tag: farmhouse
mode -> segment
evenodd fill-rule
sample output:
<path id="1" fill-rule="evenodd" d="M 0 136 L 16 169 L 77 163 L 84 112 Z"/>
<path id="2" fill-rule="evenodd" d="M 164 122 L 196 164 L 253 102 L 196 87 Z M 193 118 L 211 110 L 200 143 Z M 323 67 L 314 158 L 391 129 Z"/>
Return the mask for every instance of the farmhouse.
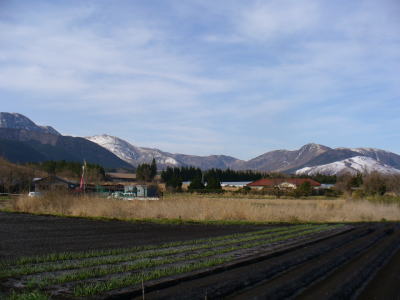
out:
<path id="1" fill-rule="evenodd" d="M 71 182 L 59 177 L 53 175 L 43 178 L 37 178 L 33 181 L 35 189 L 35 192 L 57 191 L 64 191 L 73 190 L 77 187 L 79 187 L 79 184 Z"/>
<path id="2" fill-rule="evenodd" d="M 307 178 L 265 178 L 253 182 L 246 185 L 248 186 L 248 187 L 256 189 L 270 188 L 274 188 L 277 187 L 283 189 L 294 189 L 306 182 L 309 182 L 312 187 L 315 188 L 320 186 L 321 184 L 318 182 L 314 180 Z"/>

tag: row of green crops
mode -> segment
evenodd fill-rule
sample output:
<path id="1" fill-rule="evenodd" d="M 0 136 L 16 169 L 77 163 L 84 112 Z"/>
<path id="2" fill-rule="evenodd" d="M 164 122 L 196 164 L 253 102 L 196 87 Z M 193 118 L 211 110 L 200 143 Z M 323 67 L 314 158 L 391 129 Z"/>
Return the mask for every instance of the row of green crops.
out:
<path id="1" fill-rule="evenodd" d="M 151 258 L 178 254 L 193 251 L 217 247 L 240 242 L 245 242 L 259 239 L 263 239 L 293 232 L 303 231 L 312 228 L 316 226 L 305 225 L 297 226 L 278 228 L 253 232 L 249 234 L 232 235 L 210 239 L 206 242 L 202 239 L 201 244 L 198 240 L 188 241 L 178 244 L 179 249 L 171 245 L 172 243 L 162 245 L 151 248 L 155 250 L 148 250 L 149 247 L 141 247 L 147 250 L 138 251 L 124 251 L 125 254 L 116 256 L 108 255 L 104 257 L 96 256 L 94 260 L 92 256 L 88 261 L 84 255 L 80 260 L 70 261 L 69 259 L 57 261 L 54 261 L 50 264 L 31 264 L 18 267 L 18 265 L 7 265 L 0 273 L 0 278 L 4 278 L 23 275 L 45 272 L 52 272 L 62 270 L 68 270 L 108 264 L 115 264 L 140 259 Z M 35 257 L 34 259 L 42 260 L 42 258 Z M 328 225 L 322 225 L 324 229 Z"/>
<path id="2" fill-rule="evenodd" d="M 14 262 L 10 262 L 9 265 L 24 265 L 26 264 L 51 262 L 63 260 L 67 260 L 89 258 L 101 256 L 112 256 L 140 251 L 174 247 L 198 244 L 240 237 L 250 236 L 264 233 L 284 231 L 290 228 L 307 228 L 315 225 L 298 225 L 296 226 L 277 227 L 245 233 L 227 235 L 218 237 L 194 240 L 186 241 L 182 241 L 160 244 L 162 245 L 139 246 L 127 248 L 107 249 L 103 250 L 79 252 L 71 252 L 55 253 L 39 256 L 35 256 L 21 257 Z"/>
<path id="3" fill-rule="evenodd" d="M 238 250 L 262 247 L 268 247 L 275 243 L 301 238 L 324 231 L 337 228 L 342 225 L 299 225 L 295 226 L 276 227 L 245 233 L 229 235 L 212 238 L 180 242 L 166 243 L 161 245 L 136 247 L 84 252 L 66 253 L 22 258 L 2 265 L 0 273 L 0 278 L 4 281 L 11 279 L 26 287 L 22 293 L 37 293 L 43 294 L 41 290 L 51 291 L 65 284 L 64 289 L 68 290 L 71 295 L 78 297 L 92 296 L 111 291 L 115 289 L 134 285 L 141 282 L 184 273 L 218 265 L 234 260 Z"/>
<path id="4" fill-rule="evenodd" d="M 167 264 L 171 264 L 184 261 L 188 261 L 222 254 L 242 249 L 251 248 L 263 245 L 286 240 L 301 235 L 305 235 L 325 230 L 326 226 L 323 227 L 315 228 L 300 232 L 294 233 L 289 233 L 282 236 L 275 237 L 276 235 L 271 236 L 267 239 L 248 239 L 245 241 L 255 241 L 255 242 L 214 250 L 196 254 L 152 260 L 146 260 L 137 262 L 132 264 L 114 265 L 110 265 L 105 268 L 92 268 L 73 272 L 57 276 L 49 275 L 41 276 L 39 281 L 32 280 L 29 285 L 31 287 L 37 287 L 35 286 L 43 287 L 54 284 L 61 284 L 67 282 L 75 281 L 104 276 L 107 275 L 127 272 L 144 269 L 147 269 L 160 266 Z M 225 244 L 219 244 L 219 246 L 228 246 L 234 242 L 230 242 Z M 240 243 L 244 240 L 239 240 L 234 243 Z"/>

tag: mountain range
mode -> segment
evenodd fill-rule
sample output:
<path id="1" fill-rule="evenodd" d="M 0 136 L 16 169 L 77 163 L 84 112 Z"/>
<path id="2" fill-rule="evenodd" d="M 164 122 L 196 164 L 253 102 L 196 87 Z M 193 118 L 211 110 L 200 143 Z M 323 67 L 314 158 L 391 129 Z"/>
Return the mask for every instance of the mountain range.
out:
<path id="1" fill-rule="evenodd" d="M 51 126 L 43 126 L 37 125 L 32 121 L 28 118 L 21 114 L 17 113 L 0 113 L 0 128 L 19 129 L 23 129 L 27 131 L 32 131 L 47 134 L 57 135 L 59 136 L 62 135 Z"/>
<path id="2" fill-rule="evenodd" d="M 228 156 L 220 155 L 200 156 L 180 154 L 174 154 L 162 151 L 158 149 L 148 148 L 135 146 L 117 137 L 104 134 L 85 138 L 105 148 L 120 158 L 134 166 L 142 163 L 149 162 L 154 158 L 160 168 L 164 168 L 168 166 L 176 167 L 185 166 L 194 166 L 203 169 L 208 169 L 215 168 L 226 169 L 234 162 L 239 161 L 236 158 Z"/>
<path id="3" fill-rule="evenodd" d="M 39 126 L 23 115 L 15 113 L 0 113 L 0 155 L 13 162 L 22 162 L 51 160 L 61 160 L 80 161 L 84 159 L 92 163 L 97 163 L 109 168 L 131 168 L 143 163 L 150 162 L 154 157 L 160 169 L 168 167 L 192 166 L 207 169 L 212 168 L 242 170 L 253 170 L 271 172 L 281 172 L 311 175 L 318 173 L 332 175 L 347 172 L 351 173 L 376 171 L 387 174 L 400 174 L 400 155 L 384 150 L 372 148 L 333 148 L 313 143 L 307 144 L 297 150 L 277 150 L 268 152 L 247 161 L 224 155 L 218 155 L 202 156 L 170 153 L 158 149 L 135 146 L 117 137 L 105 134 L 82 138 L 78 137 L 64 136 L 50 126 Z"/>
<path id="4" fill-rule="evenodd" d="M 51 160 L 81 161 L 85 160 L 91 163 L 96 163 L 108 168 L 132 168 L 132 166 L 106 149 L 81 137 L 63 136 L 50 126 L 38 126 L 26 117 L 20 114 L 0 113 L 0 156 L 12 162 L 19 163 L 36 162 Z"/>
<path id="5" fill-rule="evenodd" d="M 104 134 L 85 138 L 98 144 L 112 152 L 117 156 L 135 166 L 144 162 L 148 162 L 154 157 L 158 165 L 164 168 L 168 166 L 195 166 L 204 169 L 215 168 L 241 170 L 254 170 L 272 172 L 276 172 L 295 173 L 299 175 L 313 175 L 318 173 L 330 175 L 339 174 L 347 172 L 351 173 L 376 171 L 387 174 L 400 174 L 400 155 L 383 150 L 370 148 L 338 148 L 334 149 L 321 145 L 313 143 L 307 144 L 297 150 L 277 150 L 268 152 L 250 160 L 246 161 L 227 156 L 220 155 L 206 156 L 198 156 L 179 154 L 174 154 L 155 149 L 138 147 L 130 144 L 122 139 Z"/>

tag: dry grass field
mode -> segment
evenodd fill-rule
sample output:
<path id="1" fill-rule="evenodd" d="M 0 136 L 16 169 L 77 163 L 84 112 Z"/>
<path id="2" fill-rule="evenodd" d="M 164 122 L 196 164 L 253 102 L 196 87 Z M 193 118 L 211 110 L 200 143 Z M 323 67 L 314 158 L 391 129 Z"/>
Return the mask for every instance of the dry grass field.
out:
<path id="1" fill-rule="evenodd" d="M 158 201 L 128 201 L 89 196 L 74 196 L 50 194 L 44 197 L 36 198 L 21 197 L 13 203 L 13 210 L 22 212 L 69 215 L 74 216 L 101 217 L 127 219 L 176 219 L 202 221 L 239 221 L 262 222 L 357 222 L 380 221 L 400 221 L 400 205 L 395 203 L 375 203 L 363 200 L 339 199 L 332 200 L 316 199 L 260 199 L 241 197 L 212 196 L 184 194 L 171 194 L 166 196 Z"/>

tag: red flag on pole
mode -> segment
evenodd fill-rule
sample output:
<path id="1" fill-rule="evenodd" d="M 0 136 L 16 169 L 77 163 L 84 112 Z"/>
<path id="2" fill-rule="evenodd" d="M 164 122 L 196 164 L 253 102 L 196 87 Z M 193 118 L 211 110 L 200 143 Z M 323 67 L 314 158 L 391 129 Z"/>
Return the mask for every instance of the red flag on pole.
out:
<path id="1" fill-rule="evenodd" d="M 84 161 L 84 163 L 82 167 L 82 174 L 80 182 L 80 190 L 83 191 L 84 191 L 85 187 L 85 183 L 84 178 L 85 173 L 86 161 Z"/>
<path id="2" fill-rule="evenodd" d="M 84 178 L 83 174 L 82 174 L 80 182 L 80 190 L 83 191 L 84 187 Z"/>

